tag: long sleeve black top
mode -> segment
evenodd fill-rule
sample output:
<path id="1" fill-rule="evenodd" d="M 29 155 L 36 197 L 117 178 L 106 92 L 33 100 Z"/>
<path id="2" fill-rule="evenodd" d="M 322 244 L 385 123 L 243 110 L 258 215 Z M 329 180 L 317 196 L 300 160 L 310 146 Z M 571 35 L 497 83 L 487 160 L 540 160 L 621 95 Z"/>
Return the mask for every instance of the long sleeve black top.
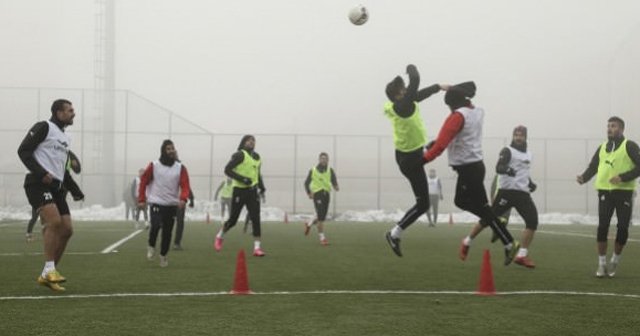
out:
<path id="1" fill-rule="evenodd" d="M 634 164 L 634 168 L 627 172 L 625 172 L 619 175 L 623 183 L 624 182 L 628 182 L 640 176 L 640 148 L 637 143 L 630 140 L 628 140 L 626 144 L 626 149 L 627 153 Z M 594 176 L 597 174 L 599 163 L 599 159 L 600 145 L 592 157 L 592 158 L 586 170 L 582 173 L 582 177 L 585 182 L 589 181 Z M 608 140 L 606 144 L 605 144 L 607 152 L 611 152 L 619 148 L 622 143 L 626 138 L 622 135 L 621 137 Z"/>

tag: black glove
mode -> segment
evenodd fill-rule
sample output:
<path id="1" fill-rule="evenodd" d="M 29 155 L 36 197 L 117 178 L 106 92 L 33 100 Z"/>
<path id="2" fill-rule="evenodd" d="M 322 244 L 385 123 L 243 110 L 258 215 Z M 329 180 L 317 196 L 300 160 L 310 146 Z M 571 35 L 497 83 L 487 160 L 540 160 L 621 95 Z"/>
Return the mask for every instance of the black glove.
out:
<path id="1" fill-rule="evenodd" d="M 243 177 L 241 180 L 242 183 L 247 185 L 251 185 L 252 183 L 251 179 L 246 177 Z"/>
<path id="2" fill-rule="evenodd" d="M 266 190 L 260 190 L 259 192 L 259 196 L 263 204 L 264 203 L 266 202 L 266 198 L 265 193 Z"/>
<path id="3" fill-rule="evenodd" d="M 507 175 L 513 177 L 516 175 L 516 171 L 513 168 L 509 167 L 506 172 Z"/>
<path id="4" fill-rule="evenodd" d="M 406 73 L 411 76 L 412 75 L 417 75 L 418 73 L 417 67 L 415 65 L 411 64 L 409 64 L 406 69 Z"/>
<path id="5" fill-rule="evenodd" d="M 82 191 L 77 190 L 79 191 L 72 193 L 72 197 L 74 201 L 80 201 L 84 200 L 85 196 L 82 192 Z"/>
<path id="6" fill-rule="evenodd" d="M 192 208 L 194 207 L 194 202 L 192 201 L 190 201 L 188 205 L 191 209 Z"/>
<path id="7" fill-rule="evenodd" d="M 433 140 L 431 141 L 425 146 L 426 150 L 430 150 L 435 144 L 435 142 L 437 141 Z"/>
<path id="8" fill-rule="evenodd" d="M 537 187 L 536 183 L 530 182 L 528 188 L 529 186 L 529 191 L 532 193 L 536 191 Z"/>

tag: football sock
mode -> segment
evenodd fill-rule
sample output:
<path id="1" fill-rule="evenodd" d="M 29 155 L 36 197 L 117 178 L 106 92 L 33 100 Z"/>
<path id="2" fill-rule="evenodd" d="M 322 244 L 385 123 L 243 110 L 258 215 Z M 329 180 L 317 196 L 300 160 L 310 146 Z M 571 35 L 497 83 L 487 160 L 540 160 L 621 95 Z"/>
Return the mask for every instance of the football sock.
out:
<path id="1" fill-rule="evenodd" d="M 46 261 L 42 272 L 42 276 L 45 277 L 48 272 L 55 270 L 55 265 L 54 261 Z"/>
<path id="2" fill-rule="evenodd" d="M 468 236 L 463 239 L 463 244 L 466 246 L 470 246 L 472 242 L 473 239 L 469 236 Z"/>
<path id="3" fill-rule="evenodd" d="M 222 238 L 223 236 L 223 231 L 222 229 L 217 233 L 216 237 L 218 238 Z"/>
<path id="4" fill-rule="evenodd" d="M 528 254 L 528 249 L 526 248 L 520 248 L 517 254 L 517 257 L 526 257 Z"/>
<path id="5" fill-rule="evenodd" d="M 606 265 L 606 255 L 601 255 L 598 257 L 599 265 Z"/>
<path id="6" fill-rule="evenodd" d="M 261 245 L 261 242 L 257 240 L 255 241 L 254 242 L 254 250 L 259 249 L 260 249 Z"/>
<path id="7" fill-rule="evenodd" d="M 324 233 L 319 233 L 319 238 L 320 240 L 324 240 L 326 239 Z"/>
<path id="8" fill-rule="evenodd" d="M 611 258 L 610 262 L 613 263 L 618 263 L 621 257 L 622 256 L 617 254 L 615 253 L 614 253 Z"/>
<path id="9" fill-rule="evenodd" d="M 400 238 L 401 234 L 402 234 L 403 230 L 400 226 L 396 225 L 395 225 L 391 231 L 391 236 L 394 238 Z"/>

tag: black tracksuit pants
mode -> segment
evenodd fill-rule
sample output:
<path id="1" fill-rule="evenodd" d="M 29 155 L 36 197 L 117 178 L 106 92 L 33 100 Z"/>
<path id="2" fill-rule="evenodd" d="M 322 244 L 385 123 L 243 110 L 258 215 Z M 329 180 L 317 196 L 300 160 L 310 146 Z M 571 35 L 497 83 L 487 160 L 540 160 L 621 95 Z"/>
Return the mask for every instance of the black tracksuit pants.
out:
<path id="1" fill-rule="evenodd" d="M 616 242 L 624 246 L 628 239 L 628 230 L 632 212 L 632 197 L 633 191 L 629 190 L 598 190 L 598 197 L 599 201 L 598 205 L 599 219 L 599 223 L 597 231 L 597 242 L 606 242 L 611 220 L 615 209 L 618 221 L 617 227 Z"/>
<path id="2" fill-rule="evenodd" d="M 149 238 L 148 242 L 149 246 L 154 247 L 156 246 L 156 242 L 159 232 L 162 230 L 160 256 L 166 256 L 169 250 L 170 246 L 173 228 L 177 210 L 177 206 L 166 206 L 155 204 L 150 204 L 150 223 L 151 227 L 149 233 Z"/>
<path id="3" fill-rule="evenodd" d="M 504 245 L 511 243 L 514 239 L 506 228 L 498 224 L 499 220 L 492 210 L 489 204 L 486 191 L 484 184 L 485 173 L 486 173 L 483 161 L 476 162 L 452 167 L 458 174 L 454 203 L 458 207 L 463 210 L 468 211 L 479 217 L 483 222 L 488 223 L 491 228 L 497 235 Z"/>
<path id="4" fill-rule="evenodd" d="M 323 190 L 321 190 L 315 193 L 314 193 L 313 197 L 314 205 L 318 221 L 325 221 L 327 213 L 329 208 L 330 198 L 330 192 Z"/>
<path id="5" fill-rule="evenodd" d="M 178 208 L 176 212 L 176 231 L 174 240 L 174 244 L 179 246 L 180 244 L 181 246 L 181 242 L 183 235 L 184 227 L 184 223 L 186 211 L 186 206 L 183 208 Z"/>
<path id="6" fill-rule="evenodd" d="M 260 200 L 257 188 L 242 188 L 234 187 L 231 202 L 231 207 L 229 219 L 224 224 L 223 232 L 226 232 L 237 224 L 238 219 L 243 207 L 246 206 L 252 225 L 252 233 L 254 237 L 261 237 Z"/>
<path id="7" fill-rule="evenodd" d="M 414 206 L 407 211 L 401 220 L 397 223 L 403 230 L 407 228 L 412 224 L 423 214 L 429 209 L 429 191 L 427 178 L 424 170 L 423 157 L 423 150 L 421 148 L 411 152 L 403 152 L 396 150 L 395 155 L 396 160 L 401 172 L 408 180 L 411 186 L 416 202 Z"/>

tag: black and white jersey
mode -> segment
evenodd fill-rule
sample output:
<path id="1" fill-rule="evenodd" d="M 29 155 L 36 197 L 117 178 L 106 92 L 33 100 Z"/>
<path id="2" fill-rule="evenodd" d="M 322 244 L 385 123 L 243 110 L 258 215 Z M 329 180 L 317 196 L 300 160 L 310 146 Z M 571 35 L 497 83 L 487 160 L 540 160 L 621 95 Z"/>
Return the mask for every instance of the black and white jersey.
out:
<path id="1" fill-rule="evenodd" d="M 50 121 L 43 121 L 37 123 L 31 128 L 19 147 L 18 152 L 21 159 L 30 172 L 38 177 L 43 176 L 48 173 L 54 178 L 59 181 L 63 181 L 65 176 L 66 167 L 71 141 L 70 137 L 57 125 Z"/>
<path id="2" fill-rule="evenodd" d="M 515 171 L 515 176 L 504 175 L 500 175 L 499 179 L 499 189 L 514 190 L 523 191 L 529 193 L 530 169 L 532 159 L 532 155 L 530 151 L 521 151 L 509 146 L 508 148 L 510 152 L 511 156 L 508 166 Z"/>

